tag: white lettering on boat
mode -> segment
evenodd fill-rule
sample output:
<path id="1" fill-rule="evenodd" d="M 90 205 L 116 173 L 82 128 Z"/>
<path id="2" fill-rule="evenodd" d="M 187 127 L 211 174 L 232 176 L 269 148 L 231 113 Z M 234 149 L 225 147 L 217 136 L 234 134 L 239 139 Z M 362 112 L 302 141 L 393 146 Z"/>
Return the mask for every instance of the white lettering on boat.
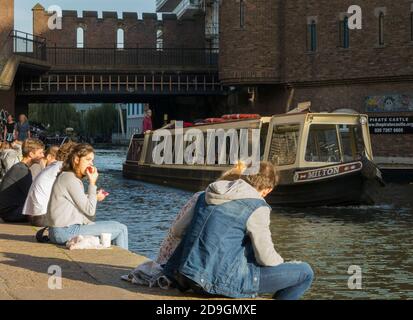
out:
<path id="1" fill-rule="evenodd" d="M 337 176 L 349 173 L 358 171 L 362 169 L 362 163 L 360 162 L 351 163 L 338 165 L 322 168 L 320 168 L 309 170 L 296 172 L 294 176 L 294 182 L 298 183 L 299 182 L 304 182 L 318 180 L 325 178 Z"/>
<path id="2" fill-rule="evenodd" d="M 195 128 L 191 128 L 184 133 L 182 121 L 176 121 L 174 130 L 161 129 L 154 132 L 152 136 L 152 142 L 156 143 L 152 152 L 152 158 L 154 163 L 158 165 L 169 165 L 176 164 L 181 165 L 185 164 L 190 165 L 232 165 L 242 160 L 248 166 L 243 174 L 255 174 L 259 172 L 260 156 L 260 129 L 230 129 L 226 130 L 222 129 L 208 129 L 206 133 L 199 129 Z"/>

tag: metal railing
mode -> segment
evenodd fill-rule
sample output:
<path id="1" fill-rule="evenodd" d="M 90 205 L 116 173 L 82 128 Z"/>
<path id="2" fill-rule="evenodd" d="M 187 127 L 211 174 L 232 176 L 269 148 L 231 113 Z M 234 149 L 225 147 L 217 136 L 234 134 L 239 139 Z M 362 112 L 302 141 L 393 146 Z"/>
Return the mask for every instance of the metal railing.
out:
<path id="1" fill-rule="evenodd" d="M 46 39 L 35 35 L 23 32 L 16 30 L 12 30 L 9 35 L 9 37 L 13 43 L 13 53 L 15 54 L 24 56 L 40 60 L 46 60 Z"/>
<path id="2" fill-rule="evenodd" d="M 54 47 L 47 47 L 46 51 L 47 61 L 51 64 L 58 66 L 68 66 L 72 65 L 91 66 L 113 66 L 162 67 L 199 67 L 201 68 L 218 66 L 218 49 L 207 49 L 165 48 L 161 49 L 151 48 L 126 48 L 122 49 L 114 48 L 76 48 Z"/>
<path id="3" fill-rule="evenodd" d="M 180 4 L 175 8 L 174 13 L 179 17 L 180 17 L 184 14 L 186 10 L 192 9 L 193 10 L 197 10 L 202 9 L 202 1 L 200 0 L 182 0 Z"/>

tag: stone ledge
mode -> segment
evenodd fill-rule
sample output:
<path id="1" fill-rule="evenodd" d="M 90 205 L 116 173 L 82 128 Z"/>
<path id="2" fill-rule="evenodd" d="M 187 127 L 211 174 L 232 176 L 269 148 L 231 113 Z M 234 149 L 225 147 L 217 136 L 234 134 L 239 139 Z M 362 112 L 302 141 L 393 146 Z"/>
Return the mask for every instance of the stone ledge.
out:
<path id="1" fill-rule="evenodd" d="M 50 244 L 43 244 L 37 243 L 34 236 L 37 229 L 28 225 L 0 224 L 0 299 L 27 299 L 44 300 L 51 299 L 80 300 L 111 299 L 161 300 L 172 299 L 202 299 L 202 297 L 191 295 L 183 295 L 177 290 L 164 290 L 157 288 L 150 288 L 133 285 L 120 279 L 120 277 L 147 259 L 146 258 L 116 247 L 106 250 L 76 250 L 70 251 L 63 247 Z M 61 266 L 62 272 L 62 290 L 52 290 L 48 288 L 49 275 L 48 268 L 53 265 Z"/>

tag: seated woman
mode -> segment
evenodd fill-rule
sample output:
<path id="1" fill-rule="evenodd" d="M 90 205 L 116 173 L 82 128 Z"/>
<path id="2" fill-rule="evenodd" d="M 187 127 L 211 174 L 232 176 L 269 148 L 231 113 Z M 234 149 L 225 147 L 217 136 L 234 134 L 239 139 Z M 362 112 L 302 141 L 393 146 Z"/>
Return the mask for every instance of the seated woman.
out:
<path id="1" fill-rule="evenodd" d="M 264 197 L 270 193 L 277 184 L 277 176 L 272 163 L 262 162 L 258 174 L 244 176 L 245 166 L 239 165 L 222 176 L 219 181 L 211 184 L 204 193 L 199 194 L 195 207 L 186 210 L 187 214 L 179 216 L 171 230 L 175 239 L 183 238 L 163 268 L 163 272 L 183 291 L 190 289 L 202 294 L 224 296 L 238 298 L 255 297 L 259 294 L 272 294 L 275 299 L 299 299 L 311 285 L 314 274 L 308 263 L 285 263 L 281 256 L 275 251 L 269 227 L 271 207 L 265 202 Z M 164 242 L 158 261 L 163 263 L 171 245 Z"/>
<path id="2" fill-rule="evenodd" d="M 126 226 L 114 221 L 104 221 L 92 222 L 91 219 L 95 218 L 97 202 L 103 201 L 106 197 L 103 190 L 97 191 L 96 182 L 98 178 L 98 174 L 97 169 L 93 166 L 94 154 L 94 148 L 88 144 L 77 144 L 72 150 L 69 156 L 63 165 L 62 172 L 58 177 L 53 187 L 47 212 L 47 223 L 49 227 L 49 237 L 52 242 L 58 244 L 64 244 L 73 237 L 80 235 L 87 235 L 98 236 L 102 233 L 111 233 L 114 244 L 127 250 L 128 248 L 128 231 Z M 85 194 L 82 181 L 86 176 L 89 180 L 88 192 Z"/>

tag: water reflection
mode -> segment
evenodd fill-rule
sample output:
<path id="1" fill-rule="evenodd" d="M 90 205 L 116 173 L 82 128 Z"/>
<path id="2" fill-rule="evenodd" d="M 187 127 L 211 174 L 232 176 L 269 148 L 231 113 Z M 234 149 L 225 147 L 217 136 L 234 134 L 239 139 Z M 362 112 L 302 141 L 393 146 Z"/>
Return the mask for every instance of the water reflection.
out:
<path id="1" fill-rule="evenodd" d="M 309 299 L 349 299 L 378 298 L 382 299 L 413 298 L 413 235 L 411 231 L 413 226 L 413 185 L 408 186 L 387 186 L 385 194 L 388 200 L 382 204 L 374 206 L 298 209 L 274 208 L 271 218 L 271 228 L 276 248 L 286 260 L 301 260 L 309 262 L 313 267 L 316 274 L 315 282 L 310 292 L 305 297 Z M 98 220 L 114 219 L 128 225 L 130 236 L 130 250 L 154 258 L 161 242 L 171 223 L 181 206 L 191 197 L 191 193 L 175 189 L 121 178 L 121 166 L 126 154 L 126 149 L 97 150 L 96 164 L 101 172 L 99 184 L 111 193 L 108 200 L 98 206 Z M 362 267 L 362 290 L 349 290 L 347 284 L 349 277 L 347 270 L 352 264 Z"/>

